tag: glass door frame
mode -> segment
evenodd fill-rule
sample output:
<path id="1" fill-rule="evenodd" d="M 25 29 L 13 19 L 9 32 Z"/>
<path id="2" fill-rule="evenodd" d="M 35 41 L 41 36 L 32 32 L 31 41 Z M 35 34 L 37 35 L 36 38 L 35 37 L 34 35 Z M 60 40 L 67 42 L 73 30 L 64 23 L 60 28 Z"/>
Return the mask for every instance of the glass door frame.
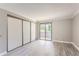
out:
<path id="1" fill-rule="evenodd" d="M 44 23 L 39 23 L 39 38 L 41 41 L 43 39 L 40 39 L 41 38 L 40 31 L 40 26 L 41 24 L 45 24 L 45 40 L 48 41 L 52 41 L 52 22 L 48 22 Z M 51 40 L 46 40 L 46 26 L 47 24 L 51 24 Z"/>

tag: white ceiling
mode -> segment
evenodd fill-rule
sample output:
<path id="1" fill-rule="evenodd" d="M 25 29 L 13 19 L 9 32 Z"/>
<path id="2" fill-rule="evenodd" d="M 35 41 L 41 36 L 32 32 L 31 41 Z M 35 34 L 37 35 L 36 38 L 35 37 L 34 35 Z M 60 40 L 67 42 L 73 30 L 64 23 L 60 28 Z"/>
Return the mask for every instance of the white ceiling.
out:
<path id="1" fill-rule="evenodd" d="M 21 14 L 19 15 L 32 19 L 34 21 L 36 21 L 48 19 L 53 19 L 57 17 L 68 16 L 69 15 L 70 16 L 78 9 L 79 5 L 79 4 L 65 4 L 67 3 L 64 4 L 60 3 L 62 4 L 57 3 L 59 4 L 52 3 L 46 4 L 42 4 L 36 3 L 38 4 L 28 3 L 2 3 L 1 5 L 0 3 L 0 8 L 2 8 L 15 13 L 17 14 Z"/>

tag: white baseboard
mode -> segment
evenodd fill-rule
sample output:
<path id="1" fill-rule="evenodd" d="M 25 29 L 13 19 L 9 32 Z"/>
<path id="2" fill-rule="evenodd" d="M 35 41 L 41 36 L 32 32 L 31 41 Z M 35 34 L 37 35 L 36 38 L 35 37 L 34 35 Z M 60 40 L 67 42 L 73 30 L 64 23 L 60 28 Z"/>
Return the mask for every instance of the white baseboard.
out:
<path id="1" fill-rule="evenodd" d="M 55 40 L 52 42 L 56 42 L 63 43 L 72 44 L 79 52 L 79 48 L 75 43 L 71 42 L 63 41 Z"/>
<path id="2" fill-rule="evenodd" d="M 2 56 L 8 53 L 5 51 L 2 53 L 0 53 L 0 56 Z"/>
<path id="3" fill-rule="evenodd" d="M 72 42 L 63 41 L 55 40 L 53 42 L 65 43 L 71 44 Z"/>
<path id="4" fill-rule="evenodd" d="M 79 51 L 79 47 L 74 43 L 72 41 L 72 45 Z"/>

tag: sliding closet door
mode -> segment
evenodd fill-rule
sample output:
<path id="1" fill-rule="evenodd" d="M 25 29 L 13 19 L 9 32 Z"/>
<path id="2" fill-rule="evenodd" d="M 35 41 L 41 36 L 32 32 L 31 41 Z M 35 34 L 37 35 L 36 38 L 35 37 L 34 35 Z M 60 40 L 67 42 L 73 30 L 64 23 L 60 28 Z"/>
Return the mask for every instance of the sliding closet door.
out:
<path id="1" fill-rule="evenodd" d="M 8 51 L 9 51 L 22 45 L 22 20 L 16 19 L 18 18 L 8 17 Z"/>
<path id="2" fill-rule="evenodd" d="M 36 38 L 36 27 L 35 23 L 31 22 L 31 41 L 34 41 Z"/>
<path id="3" fill-rule="evenodd" d="M 23 44 L 25 44 L 29 42 L 30 42 L 30 22 L 28 21 L 23 21 Z"/>

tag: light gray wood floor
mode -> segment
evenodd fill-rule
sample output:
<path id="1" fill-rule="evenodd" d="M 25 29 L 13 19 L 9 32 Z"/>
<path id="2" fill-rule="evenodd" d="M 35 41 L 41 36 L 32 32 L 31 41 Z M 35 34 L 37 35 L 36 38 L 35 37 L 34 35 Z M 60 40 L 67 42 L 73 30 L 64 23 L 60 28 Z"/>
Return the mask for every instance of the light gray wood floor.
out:
<path id="1" fill-rule="evenodd" d="M 16 49 L 7 53 L 5 56 L 78 56 L 79 55 L 79 51 L 77 51 L 76 47 L 75 49 L 73 45 L 64 43 L 58 43 L 50 41 L 38 40 L 36 41 L 35 41 L 31 43 L 27 44 L 22 47 Z"/>

